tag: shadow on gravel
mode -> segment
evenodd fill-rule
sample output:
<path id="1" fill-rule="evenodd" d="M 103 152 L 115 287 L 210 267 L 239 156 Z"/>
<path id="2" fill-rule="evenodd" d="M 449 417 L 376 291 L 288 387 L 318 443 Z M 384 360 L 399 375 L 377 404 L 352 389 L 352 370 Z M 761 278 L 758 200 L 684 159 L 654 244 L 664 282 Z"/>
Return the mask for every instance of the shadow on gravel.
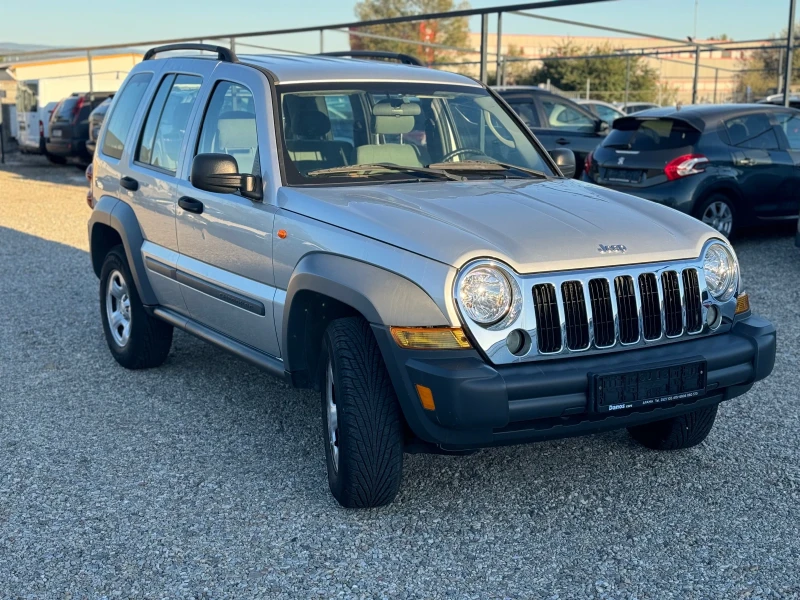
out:
<path id="1" fill-rule="evenodd" d="M 0 172 L 7 172 L 19 179 L 29 180 L 33 182 L 43 182 L 74 186 L 86 187 L 87 185 L 84 174 L 86 166 L 70 163 L 63 165 L 51 164 L 44 155 L 32 155 L 15 153 L 7 155 L 5 164 L 0 164 Z"/>

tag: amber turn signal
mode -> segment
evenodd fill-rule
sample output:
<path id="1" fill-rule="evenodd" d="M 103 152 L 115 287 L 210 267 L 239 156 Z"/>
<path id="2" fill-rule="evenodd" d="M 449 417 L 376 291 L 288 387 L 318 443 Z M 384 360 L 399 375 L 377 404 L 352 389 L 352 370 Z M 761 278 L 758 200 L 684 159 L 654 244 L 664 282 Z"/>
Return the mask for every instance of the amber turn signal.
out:
<path id="1" fill-rule="evenodd" d="M 747 293 L 741 293 L 737 298 L 736 310 L 736 314 L 744 313 L 749 311 L 750 309 L 749 297 L 748 297 Z"/>
<path id="2" fill-rule="evenodd" d="M 420 401 L 424 409 L 430 411 L 435 411 L 435 405 L 431 389 L 425 386 L 419 385 L 421 384 L 416 384 L 416 390 L 420 399 Z"/>
<path id="3" fill-rule="evenodd" d="M 438 350 L 453 349 L 466 349 L 471 348 L 471 344 L 461 328 L 435 328 L 413 327 L 391 327 L 391 333 L 395 341 L 401 348 L 408 349 Z"/>

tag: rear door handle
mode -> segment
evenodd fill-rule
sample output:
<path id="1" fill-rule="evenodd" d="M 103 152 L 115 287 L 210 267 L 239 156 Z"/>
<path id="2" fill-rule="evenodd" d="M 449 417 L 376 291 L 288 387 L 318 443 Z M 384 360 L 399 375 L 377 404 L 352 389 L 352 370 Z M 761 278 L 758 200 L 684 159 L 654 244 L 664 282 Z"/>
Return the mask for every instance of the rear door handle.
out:
<path id="1" fill-rule="evenodd" d="M 560 138 L 556 140 L 557 145 L 558 144 L 563 145 L 569 144 L 570 142 L 568 139 L 564 138 Z"/>
<path id="2" fill-rule="evenodd" d="M 186 196 L 179 198 L 178 205 L 184 210 L 197 214 L 202 214 L 204 206 L 202 202 L 193 198 Z"/>
<path id="3" fill-rule="evenodd" d="M 131 191 L 137 191 L 139 186 L 138 181 L 133 178 L 128 176 L 120 177 L 120 185 L 124 188 Z"/>

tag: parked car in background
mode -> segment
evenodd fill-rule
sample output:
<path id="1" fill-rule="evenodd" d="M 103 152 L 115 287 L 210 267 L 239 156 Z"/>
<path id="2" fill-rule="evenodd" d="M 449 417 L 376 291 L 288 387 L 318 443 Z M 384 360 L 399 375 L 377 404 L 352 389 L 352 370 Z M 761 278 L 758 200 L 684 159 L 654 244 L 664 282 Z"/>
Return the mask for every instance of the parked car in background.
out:
<path id="1" fill-rule="evenodd" d="M 24 153 L 45 153 L 45 143 L 49 130 L 49 122 L 53 111 L 61 99 L 73 92 L 75 83 L 69 78 L 58 79 L 49 79 L 22 81 L 17 82 L 16 108 L 18 133 L 17 138 L 20 150 Z"/>
<path id="2" fill-rule="evenodd" d="M 659 104 L 646 102 L 629 102 L 627 103 L 615 103 L 618 108 L 627 114 L 635 114 L 635 113 L 654 108 L 658 108 L 662 107 Z"/>
<path id="3" fill-rule="evenodd" d="M 49 135 L 46 140 L 46 152 L 48 159 L 52 162 L 61 164 L 70 159 L 75 159 L 85 164 L 91 160 L 91 156 L 87 150 L 86 143 L 89 138 L 89 116 L 93 109 L 109 97 L 113 96 L 113 92 L 95 92 L 91 93 L 74 93 L 61 101 L 51 115 L 49 126 Z"/>
<path id="4" fill-rule="evenodd" d="M 88 139 L 86 142 L 86 149 L 88 154 L 93 155 L 95 151 L 96 144 L 103 121 L 110 106 L 113 99 L 113 94 L 104 100 L 95 108 L 91 112 L 89 116 L 88 131 Z"/>
<path id="5" fill-rule="evenodd" d="M 567 98 L 533 86 L 496 87 L 496 91 L 522 119 L 549 152 L 559 148 L 567 148 L 573 151 L 576 161 L 575 177 L 580 178 L 586 156 L 604 139 L 610 125 L 586 108 Z"/>
<path id="6" fill-rule="evenodd" d="M 758 101 L 759 104 L 770 104 L 782 106 L 784 105 L 784 94 L 775 94 Z M 790 105 L 791 108 L 800 109 L 800 96 L 796 96 L 792 95 L 789 99 Z"/>
<path id="7" fill-rule="evenodd" d="M 649 110 L 616 120 L 609 135 L 588 159 L 586 167 L 588 181 L 645 198 L 693 215 L 728 237 L 739 227 L 767 220 L 796 218 L 800 207 L 800 110 L 759 105 L 703 105 Z"/>
<path id="8" fill-rule="evenodd" d="M 612 104 L 597 100 L 590 100 L 580 99 L 575 101 L 589 110 L 601 119 L 610 125 L 612 124 L 615 119 L 624 116 L 627 114 Z"/>

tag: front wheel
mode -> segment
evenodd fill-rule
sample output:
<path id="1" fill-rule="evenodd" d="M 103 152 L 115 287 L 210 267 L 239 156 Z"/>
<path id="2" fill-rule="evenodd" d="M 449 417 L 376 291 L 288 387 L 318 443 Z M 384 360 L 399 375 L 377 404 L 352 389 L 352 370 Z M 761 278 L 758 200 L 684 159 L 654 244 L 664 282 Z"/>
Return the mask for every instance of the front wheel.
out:
<path id="1" fill-rule="evenodd" d="M 343 507 L 366 508 L 389 504 L 397 494 L 402 479 L 403 441 L 402 415 L 398 400 L 370 326 L 363 318 L 350 317 L 333 321 L 325 332 L 320 360 L 320 381 L 323 429 L 329 486 L 334 497 Z"/>
<path id="2" fill-rule="evenodd" d="M 702 408 L 679 416 L 655 422 L 627 428 L 633 439 L 650 449 L 661 450 L 674 450 L 692 447 L 702 442 L 710 432 L 714 424 L 718 409 L 718 405 Z"/>

